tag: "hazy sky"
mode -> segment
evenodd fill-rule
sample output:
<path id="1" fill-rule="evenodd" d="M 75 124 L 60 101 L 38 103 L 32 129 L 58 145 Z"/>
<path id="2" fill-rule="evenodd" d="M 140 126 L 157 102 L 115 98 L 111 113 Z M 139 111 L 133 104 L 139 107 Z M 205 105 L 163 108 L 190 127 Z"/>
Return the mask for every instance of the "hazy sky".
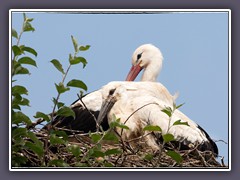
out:
<path id="1" fill-rule="evenodd" d="M 30 18 L 34 18 L 32 25 L 37 31 L 23 34 L 20 44 L 32 47 L 38 52 L 37 61 L 38 68 L 30 67 L 31 76 L 17 76 L 17 83 L 25 85 L 29 91 L 28 99 L 30 100 L 31 107 L 23 108 L 24 112 L 35 120 L 32 116 L 38 111 L 49 113 L 52 111 L 53 104 L 51 99 L 57 95 L 54 83 L 59 83 L 62 77 L 61 73 L 56 70 L 50 62 L 53 59 L 59 59 L 66 71 L 69 53 L 73 53 L 74 51 L 71 39 L 71 34 L 75 37 L 81 45 L 91 45 L 90 50 L 79 54 L 87 59 L 88 63 L 85 69 L 82 69 L 82 65 L 73 66 L 69 74 L 66 82 L 71 79 L 81 79 L 88 85 L 88 92 L 96 90 L 111 81 L 120 80 L 124 80 L 131 66 L 131 57 L 134 50 L 139 46 L 146 43 L 151 43 L 156 46 L 162 51 L 164 58 L 163 67 L 158 79 L 158 81 L 165 85 L 172 94 L 178 91 L 180 95 L 176 104 L 185 103 L 180 110 L 206 130 L 214 140 L 223 140 L 228 142 L 228 12 L 203 12 L 139 14 L 98 14 L 29 12 L 25 14 Z M 60 101 L 64 102 L 69 105 L 76 100 L 79 89 L 73 88 L 61 96 Z M 21 12 L 12 12 L 12 27 L 19 32 L 23 21 L 23 16 Z M 225 156 L 225 160 L 228 161 L 228 146 L 222 142 L 217 142 L 220 151 L 220 155 Z M 13 44 L 17 43 L 14 39 Z"/>

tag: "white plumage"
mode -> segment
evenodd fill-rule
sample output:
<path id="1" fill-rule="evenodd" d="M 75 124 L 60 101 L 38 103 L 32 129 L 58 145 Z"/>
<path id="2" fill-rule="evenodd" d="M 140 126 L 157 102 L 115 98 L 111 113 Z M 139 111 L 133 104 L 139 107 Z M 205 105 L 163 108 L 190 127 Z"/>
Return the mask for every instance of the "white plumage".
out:
<path id="1" fill-rule="evenodd" d="M 218 152 L 216 145 L 205 131 L 180 111 L 176 108 L 171 118 L 171 122 L 168 115 L 161 110 L 165 109 L 167 107 L 173 107 L 173 103 L 175 100 L 165 88 L 162 89 L 163 93 L 158 93 L 159 87 L 163 87 L 160 83 L 148 82 L 133 82 L 129 83 L 124 83 L 120 85 L 111 83 L 106 86 L 102 88 L 104 103 L 101 111 L 108 112 L 108 122 L 110 123 L 115 120 L 115 116 L 120 119 L 121 123 L 129 127 L 129 130 L 118 128 L 116 128 L 117 132 L 121 135 L 124 140 L 129 141 L 132 139 L 139 137 L 149 132 L 143 132 L 143 128 L 147 125 L 155 125 L 159 126 L 162 130 L 162 134 L 171 133 L 174 137 L 175 141 L 185 148 L 189 148 L 189 144 L 190 145 L 198 146 L 199 149 L 204 151 L 207 150 L 213 151 L 217 156 Z M 159 147 L 155 138 L 152 134 L 147 135 L 149 136 L 145 136 L 146 144 L 154 150 L 158 150 Z M 179 120 L 182 122 L 187 122 L 188 125 L 173 125 L 174 121 L 175 122 Z M 111 108 L 106 104 L 112 101 L 116 102 Z M 99 119 L 97 120 L 101 121 L 101 116 L 106 116 L 100 112 Z M 151 84 L 150 88 L 142 88 L 150 86 L 148 85 Z M 103 109 L 106 107 L 110 108 L 107 110 Z"/>

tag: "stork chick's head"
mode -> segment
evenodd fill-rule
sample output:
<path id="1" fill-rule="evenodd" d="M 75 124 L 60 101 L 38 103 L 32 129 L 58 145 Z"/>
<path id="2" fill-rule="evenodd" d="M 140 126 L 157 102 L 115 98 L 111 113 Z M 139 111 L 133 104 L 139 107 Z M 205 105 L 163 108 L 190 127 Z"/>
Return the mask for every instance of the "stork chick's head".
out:
<path id="1" fill-rule="evenodd" d="M 109 113 L 111 109 L 118 100 L 124 96 L 124 92 L 126 92 L 126 89 L 123 87 L 119 85 L 115 86 L 111 84 L 110 85 L 112 86 L 106 86 L 102 88 L 102 106 L 98 116 L 97 123 L 100 125 L 105 116 Z"/>
<path id="2" fill-rule="evenodd" d="M 140 71 L 144 69 L 144 72 L 141 80 L 144 81 L 156 81 L 158 75 L 160 70 L 161 70 L 163 58 L 161 51 L 158 48 L 151 44 L 145 44 L 143 45 L 142 45 L 135 50 L 132 57 L 132 67 L 126 79 L 126 81 L 134 81 L 137 76 L 140 72 Z"/>

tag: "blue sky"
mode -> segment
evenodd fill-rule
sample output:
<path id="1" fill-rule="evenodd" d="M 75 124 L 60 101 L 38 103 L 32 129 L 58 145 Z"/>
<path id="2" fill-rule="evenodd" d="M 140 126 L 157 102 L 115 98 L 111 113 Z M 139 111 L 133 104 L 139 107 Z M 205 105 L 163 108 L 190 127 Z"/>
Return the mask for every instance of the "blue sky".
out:
<path id="1" fill-rule="evenodd" d="M 66 83 L 71 79 L 81 79 L 88 85 L 88 92 L 96 90 L 111 81 L 115 81 L 124 80 L 131 66 L 131 57 L 134 50 L 139 46 L 146 43 L 150 43 L 158 47 L 162 51 L 164 58 L 162 70 L 157 80 L 165 85 L 172 94 L 178 91 L 180 95 L 176 104 L 185 103 L 185 105 L 181 107 L 181 111 L 205 129 L 213 139 L 228 141 L 228 12 L 200 12 L 148 14 L 97 14 L 65 13 L 27 12 L 26 15 L 30 18 L 34 18 L 32 24 L 36 31 L 32 33 L 27 33 L 23 34 L 20 44 L 32 47 L 38 52 L 37 61 L 38 68 L 30 67 L 31 76 L 17 76 L 17 83 L 25 85 L 29 91 L 30 106 L 22 110 L 34 120 L 33 117 L 37 111 L 51 113 L 53 104 L 51 99 L 57 95 L 54 84 L 61 81 L 62 76 L 53 66 L 50 62 L 53 59 L 58 59 L 66 70 L 69 54 L 74 52 L 71 37 L 72 34 L 81 45 L 91 45 L 90 50 L 79 54 L 87 59 L 88 63 L 84 70 L 81 65 L 73 66 L 67 78 Z M 77 99 L 78 89 L 73 88 L 61 96 L 60 101 L 64 102 L 67 106 Z M 12 12 L 12 27 L 19 32 L 23 21 L 23 16 L 21 12 Z M 220 155 L 225 156 L 225 161 L 228 161 L 228 145 L 218 141 L 217 145 L 220 151 Z M 13 44 L 17 42 L 14 39 Z M 141 74 L 137 80 L 139 81 Z"/>

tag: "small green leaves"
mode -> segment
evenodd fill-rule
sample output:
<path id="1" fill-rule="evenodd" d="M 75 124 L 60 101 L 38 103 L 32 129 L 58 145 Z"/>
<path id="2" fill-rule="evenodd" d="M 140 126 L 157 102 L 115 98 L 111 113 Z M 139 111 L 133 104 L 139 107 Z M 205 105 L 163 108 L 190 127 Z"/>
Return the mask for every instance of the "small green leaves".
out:
<path id="1" fill-rule="evenodd" d="M 21 94 L 23 94 L 28 95 L 28 91 L 24 86 L 16 85 L 12 87 L 12 95 Z"/>
<path id="2" fill-rule="evenodd" d="M 73 43 L 74 49 L 77 54 L 78 51 L 78 44 L 76 39 L 71 35 L 71 38 Z"/>
<path id="3" fill-rule="evenodd" d="M 72 57 L 71 53 L 69 56 L 69 61 L 71 65 L 73 65 L 81 63 L 83 64 L 83 68 L 86 66 L 87 62 L 85 58 L 81 57 Z"/>
<path id="4" fill-rule="evenodd" d="M 24 128 L 18 127 L 20 128 L 13 129 L 12 134 L 12 138 L 15 139 L 25 137 L 27 136 L 27 130 L 28 129 Z"/>
<path id="5" fill-rule="evenodd" d="M 170 118 L 172 116 L 172 112 L 173 112 L 171 108 L 169 107 L 164 108 L 166 109 L 160 110 L 169 116 Z"/>
<path id="6" fill-rule="evenodd" d="M 12 32 L 12 37 L 16 37 L 14 38 L 18 39 L 18 34 L 16 30 L 14 29 L 12 29 L 11 34 Z"/>
<path id="7" fill-rule="evenodd" d="M 68 151 L 72 153 L 75 157 L 79 157 L 81 154 L 81 150 L 79 146 L 77 145 L 71 145 L 68 147 Z"/>
<path id="8" fill-rule="evenodd" d="M 22 51 L 28 52 L 32 54 L 36 57 L 37 57 L 37 53 L 33 48 L 24 46 L 25 45 L 21 45 L 20 48 Z"/>
<path id="9" fill-rule="evenodd" d="M 16 45 L 14 45 L 13 47 L 12 45 L 12 50 L 14 54 L 14 56 L 17 56 L 22 54 L 22 50 Z"/>
<path id="10" fill-rule="evenodd" d="M 143 159 L 149 161 L 151 161 L 153 159 L 153 155 L 151 154 L 146 154 Z"/>
<path id="11" fill-rule="evenodd" d="M 176 125 L 185 125 L 189 126 L 188 122 L 181 122 L 181 120 L 178 120 L 174 122 L 173 126 Z"/>
<path id="12" fill-rule="evenodd" d="M 32 151 L 40 157 L 42 157 L 44 153 L 43 147 L 28 141 L 25 143 L 25 147 L 26 147 Z"/>
<path id="13" fill-rule="evenodd" d="M 28 69 L 21 66 L 21 64 L 15 61 L 13 61 L 13 70 L 12 74 L 15 75 L 20 74 L 18 75 L 22 74 L 20 75 L 26 74 L 30 74 Z"/>
<path id="14" fill-rule="evenodd" d="M 18 112 L 14 112 L 12 115 L 12 123 L 15 124 L 24 123 L 28 125 L 31 125 L 32 123 L 28 116 L 27 116 L 21 112 L 20 111 Z"/>
<path id="15" fill-rule="evenodd" d="M 71 108 L 65 106 L 61 107 L 57 112 L 57 115 L 66 117 L 71 116 L 74 118 L 75 118 L 75 114 L 73 110 Z"/>
<path id="16" fill-rule="evenodd" d="M 129 127 L 119 122 L 121 121 L 118 119 L 115 121 L 111 122 L 109 126 L 112 128 L 117 127 L 119 127 L 123 129 L 129 129 Z"/>
<path id="17" fill-rule="evenodd" d="M 174 140 L 174 136 L 172 134 L 166 133 L 168 134 L 164 134 L 163 137 L 164 142 L 167 143 Z"/>
<path id="18" fill-rule="evenodd" d="M 50 143 L 51 145 L 64 144 L 66 143 L 66 141 L 59 137 L 55 134 L 51 134 L 50 137 Z"/>
<path id="19" fill-rule="evenodd" d="M 75 79 L 73 79 L 67 83 L 67 86 L 75 87 L 80 88 L 86 91 L 87 91 L 87 87 L 85 83 L 83 81 Z"/>
<path id="20" fill-rule="evenodd" d="M 169 156 L 179 164 L 183 161 L 183 160 L 182 156 L 178 153 L 174 151 L 170 150 L 168 150 L 166 154 Z"/>
<path id="21" fill-rule="evenodd" d="M 65 87 L 63 83 L 59 83 L 58 86 L 55 82 L 55 86 L 59 94 L 63 93 L 69 90 L 71 89 L 69 87 Z"/>
<path id="22" fill-rule="evenodd" d="M 158 126 L 149 125 L 145 126 L 143 130 L 146 131 L 157 131 L 162 132 L 162 129 Z"/>
<path id="23" fill-rule="evenodd" d="M 33 65 L 33 66 L 37 67 L 35 60 L 34 60 L 31 58 L 26 56 L 21 58 L 18 60 L 18 63 L 23 64 Z"/>
<path id="24" fill-rule="evenodd" d="M 81 51 L 85 51 L 89 49 L 90 47 L 90 45 L 85 45 L 87 46 L 80 46 L 79 49 Z"/>
<path id="25" fill-rule="evenodd" d="M 64 70 L 61 63 L 56 59 L 54 59 L 50 61 L 55 67 L 55 68 L 61 72 L 62 74 L 66 74 L 64 72 Z"/>
<path id="26" fill-rule="evenodd" d="M 49 122 L 50 120 L 50 116 L 41 112 L 36 112 L 36 116 L 35 114 L 34 118 L 42 118 L 47 121 Z"/>
<path id="27" fill-rule="evenodd" d="M 109 131 L 104 135 L 103 140 L 110 141 L 115 142 L 113 143 L 118 143 L 119 140 L 114 132 L 110 131 Z"/>
<path id="28" fill-rule="evenodd" d="M 97 143 L 102 137 L 103 136 L 99 133 L 95 133 L 90 135 L 91 139 L 94 143 Z"/>

